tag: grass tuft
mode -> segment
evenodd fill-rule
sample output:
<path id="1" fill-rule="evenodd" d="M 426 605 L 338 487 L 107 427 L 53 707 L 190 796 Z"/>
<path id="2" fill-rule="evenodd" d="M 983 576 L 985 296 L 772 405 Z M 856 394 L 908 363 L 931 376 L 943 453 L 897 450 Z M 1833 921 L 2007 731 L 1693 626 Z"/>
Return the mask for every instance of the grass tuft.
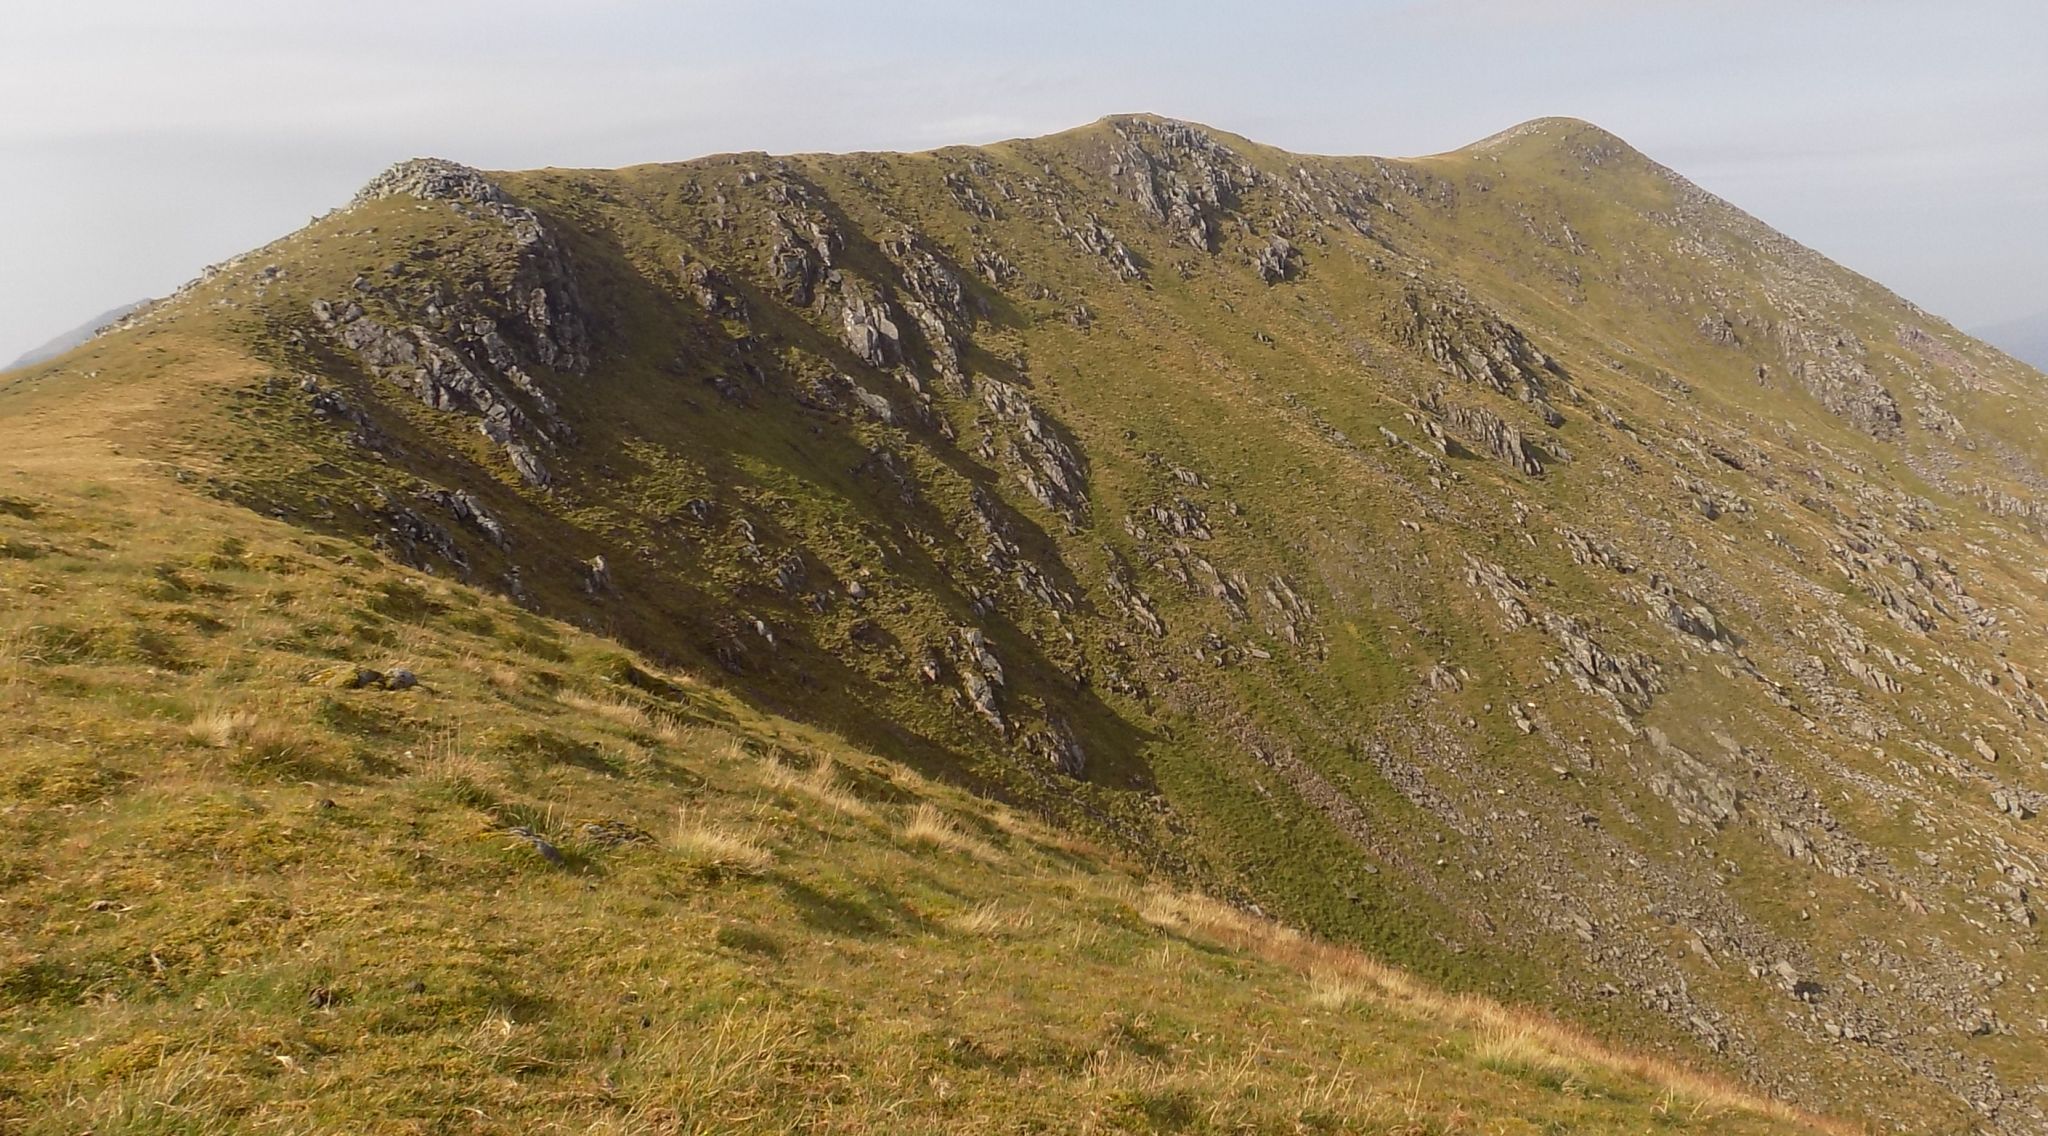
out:
<path id="1" fill-rule="evenodd" d="M 835 764 L 828 758 L 824 758 L 807 771 L 799 771 L 779 761 L 771 760 L 765 764 L 763 782 L 776 791 L 804 796 L 848 816 L 863 818 L 871 816 L 874 811 L 840 782 Z"/>
<path id="2" fill-rule="evenodd" d="M 753 840 L 733 833 L 687 810 L 678 810 L 668 841 L 668 848 L 694 869 L 707 874 L 758 875 L 765 873 L 774 863 L 774 855 Z"/>
<path id="3" fill-rule="evenodd" d="M 983 860 L 994 860 L 998 855 L 993 847 L 963 831 L 942 809 L 930 802 L 921 802 L 902 829 L 903 838 L 913 845 L 938 849 L 970 856 Z"/>

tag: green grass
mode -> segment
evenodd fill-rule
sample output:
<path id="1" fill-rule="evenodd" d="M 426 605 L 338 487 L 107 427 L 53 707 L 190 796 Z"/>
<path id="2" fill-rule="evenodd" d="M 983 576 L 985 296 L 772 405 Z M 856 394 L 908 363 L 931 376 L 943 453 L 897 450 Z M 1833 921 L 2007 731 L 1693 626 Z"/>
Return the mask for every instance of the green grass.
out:
<path id="1" fill-rule="evenodd" d="M 21 1133 L 369 1132 L 1170 1131 L 1789 1131 L 1808 1127 L 1790 1113 L 1671 1066 L 1620 1057 L 1528 1016 L 1436 994 L 1405 976 L 1220 905 L 1153 886 L 1101 850 L 796 723 L 761 714 L 697 680 L 483 596 L 217 505 L 194 504 L 166 524 L 155 483 L 92 495 L 27 476 L 38 503 L 32 531 L 62 545 L 87 532 L 124 531 L 120 546 L 1 564 L 0 718 L 9 724 L 0 806 L 9 819 L 0 948 L 0 1122 Z M 336 662 L 417 672 L 411 690 L 337 690 L 314 681 Z M 1504 1059 L 1488 1039 L 1511 1027 L 1528 1058 Z"/>
<path id="2" fill-rule="evenodd" d="M 268 854 L 450 905 L 436 944 L 535 888 L 534 922 L 665 941 L 647 973 L 768 973 L 748 1004 L 801 987 L 824 1001 L 774 1002 L 804 1059 L 754 1087 L 760 1125 L 834 1126 L 809 1084 L 891 1085 L 858 1105 L 1036 1097 L 1107 1129 L 1347 1126 L 1216 1102 L 1251 1039 L 1197 1046 L 1224 1017 L 1185 1022 L 1183 1064 L 1084 1093 L 1092 1025 L 928 1045 L 817 952 L 887 941 L 859 963 L 941 967 L 919 936 L 1012 925 L 1009 897 L 1049 905 L 1048 879 L 1095 864 L 1225 897 L 1454 991 L 1540 1007 L 1630 1049 L 1713 1067 L 1803 1102 L 1922 1132 L 1962 1124 L 1975 1056 L 1994 1056 L 2005 1089 L 2038 1079 L 2036 933 L 1985 908 L 2001 866 L 2048 854 L 2035 830 L 1994 817 L 1983 777 L 2041 786 L 2033 710 L 2003 666 L 2044 673 L 2034 535 L 1978 507 L 1976 483 L 2023 489 L 2043 448 L 2031 377 L 1962 341 L 1934 360 L 1906 332 L 1948 333 L 1866 281 L 1800 254 L 1585 125 L 1552 121 L 1507 142 L 1410 162 L 1305 158 L 1216 134 L 1263 178 L 1226 210 L 1211 254 L 1154 222 L 1109 173 L 1128 120 L 972 151 L 779 159 L 748 155 L 626 170 L 503 174 L 567 250 L 600 343 L 589 374 L 530 369 L 569 423 L 547 490 L 525 488 L 469 416 L 430 409 L 363 369 L 308 322 L 310 302 L 360 294 L 381 320 L 430 324 L 446 296 L 506 306 L 521 254 L 502 226 L 442 204 L 390 199 L 335 213 L 263 250 L 144 322 L 0 386 L 0 571 L 8 574 L 9 780 L 46 835 L 104 819 L 145 848 L 148 808 L 180 814 L 161 889 L 204 885 L 223 862 L 270 888 Z M 911 332 L 909 368 L 932 399 L 921 423 L 910 377 L 868 369 L 844 348 L 831 299 L 804 310 L 778 299 L 764 265 L 792 203 L 784 173 L 841 235 L 834 268 L 901 301 L 909 288 L 885 246 L 909 227 L 959 271 L 977 314 L 958 326 L 969 390 L 955 390 Z M 1531 611 L 1577 618 L 1609 653 L 1653 658 L 1665 689 L 1639 714 L 1580 690 L 1552 633 L 1514 624 L 1465 578 L 1467 553 L 1522 578 Z M 1873 440 L 1799 387 L 1779 332 L 1853 333 L 1906 417 L 1897 439 Z M 1032 499 L 980 394 L 991 378 L 1016 385 L 1085 464 L 1087 508 L 1065 517 Z M 1554 428 L 1532 403 L 1450 376 L 1425 351 L 1417 311 L 1471 340 L 1505 320 L 1549 358 Z M 519 1076 L 558 1078 L 556 1126 L 589 1125 L 632 1080 L 516 1008 Z M 1407 1044 L 1553 1105 L 1588 1083 L 1475 1026 L 1456 1042 L 1388 1042 L 1367 1064 L 1417 1072 Z M 1921 635 L 1878 609 L 1886 555 L 1953 564 L 1997 628 L 1948 617 Z M 1687 824 L 1651 787 L 1664 768 L 1641 728 L 1654 725 L 1744 786 L 1749 810 L 1718 831 Z M 1420 425 L 1432 398 L 1494 412 L 1556 458 L 1538 479 L 1468 452 L 1436 457 Z M 1006 735 L 921 669 L 971 625 L 1002 660 Z M 1425 1131 L 1503 1123 L 1522 1103 L 1456 1116 L 1455 1090 L 1395 1092 L 1378 1072 L 1308 1063 L 1323 1102 L 1356 1075 Z M 141 939 L 67 969 L 24 947 L 29 986 L 85 998 L 149 958 Z M 1735 638 L 1716 651 L 1655 623 L 1642 592 L 1663 585 L 1709 607 Z M 977 500 L 1072 605 L 1040 602 L 990 559 Z M 305 376 L 366 412 L 390 445 L 373 455 L 307 412 Z M 1096 213 L 1149 267 L 1126 283 L 1054 226 Z M 1848 638 L 1917 660 L 1894 696 L 1844 680 Z M 748 306 L 745 320 L 707 316 L 677 275 L 683 262 L 718 264 Z M 437 488 L 470 491 L 512 534 L 503 548 L 421 501 Z M 401 1055 L 450 1085 L 487 1085 L 470 1040 Z M 2011 1036 L 1955 1038 L 1951 1004 L 1986 997 L 1991 974 Z M 1056 775 L 1029 738 L 1056 717 L 1089 754 L 1085 779 Z M 1158 639 L 1117 613 L 1105 579 L 1119 561 L 1167 623 Z M 842 374 L 898 408 L 896 425 L 814 400 Z M 1209 539 L 1131 532 L 1183 497 L 1205 511 Z M 1280 231 L 1302 251 L 1295 280 L 1262 283 L 1249 254 Z M 1822 1022 L 1857 1013 L 1885 1018 L 1895 1046 L 1834 1043 Z M 1781 959 L 1815 972 L 1830 993 L 1818 1008 L 1791 1001 L 1771 974 Z M 402 665 L 422 678 L 412 691 L 347 690 L 321 680 Z M 1303 172 L 1361 203 L 1362 235 L 1295 187 Z M 395 506 L 449 528 L 459 561 L 396 532 Z M 316 961 L 283 922 L 235 958 Z M 1573 562 L 1567 529 L 1622 548 L 1635 572 Z M 1922 384 L 1965 423 L 1966 445 L 1919 424 Z M 1826 854 L 1794 861 L 1767 839 L 1773 809 Z M 584 966 L 517 925 L 489 925 L 504 947 Z M 1691 503 L 1693 481 L 1753 507 L 1709 521 Z M 1967 736 L 1998 728 L 2003 764 L 1971 772 Z M 1275 577 L 1309 605 L 1293 629 L 1262 593 Z M 1158 938 L 1133 929 L 1104 967 L 1135 968 Z M 993 219 L 958 207 L 949 173 L 997 202 Z M 701 1033 L 740 1003 L 735 986 L 688 1017 Z M 1005 808 L 1066 836 L 1017 845 Z M 41 888 L 41 853 L 10 853 L 8 877 Z M 650 840 L 585 841 L 583 823 L 616 821 Z M 1741 345 L 1709 342 L 1700 320 L 1741 316 Z M 1244 581 L 1245 614 L 1214 598 L 1211 576 Z M 1016 275 L 991 285 L 969 265 L 999 251 Z M 329 914 L 334 935 L 396 914 Z M 615 586 L 593 588 L 586 563 L 602 554 Z M 1905 968 L 1895 993 L 1852 982 Z M 1430 689 L 1439 664 L 1463 675 L 1458 691 Z M 1053 1022 L 1043 989 L 1018 1020 Z M 1274 1009 L 1274 1046 L 1303 1039 Z M 250 830 L 262 856 L 219 844 Z M 793 558 L 809 597 L 777 579 Z"/>

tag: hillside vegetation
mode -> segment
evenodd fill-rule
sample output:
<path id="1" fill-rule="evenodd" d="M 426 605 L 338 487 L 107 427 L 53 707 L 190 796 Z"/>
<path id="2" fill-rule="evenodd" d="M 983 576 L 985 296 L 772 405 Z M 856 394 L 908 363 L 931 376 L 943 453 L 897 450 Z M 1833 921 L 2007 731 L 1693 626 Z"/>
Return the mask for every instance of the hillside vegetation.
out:
<path id="1" fill-rule="evenodd" d="M 0 1128 L 27 1133 L 388 1132 L 1789 1132 L 1828 1129 L 1713 1079 L 1611 1051 L 1527 1013 L 1440 993 L 1362 956 L 1145 878 L 1092 846 L 623 652 L 618 646 L 335 541 L 182 496 L 128 460 L 58 445 L 12 454 L 1 503 L 0 713 L 8 724 L 0 804 L 8 823 L 0 929 Z"/>
<path id="2" fill-rule="evenodd" d="M 1805 1124 L 1672 1069 L 1699 1068 L 1800 1106 L 1906 1132 L 2039 1130 L 2047 1016 L 2035 954 L 2043 770 L 2040 376 L 1804 249 L 1584 122 L 1540 119 L 1454 153 L 1410 161 L 1292 155 L 1185 122 L 1130 115 L 1047 138 L 907 155 L 733 155 L 623 170 L 488 174 L 431 159 L 397 165 L 347 205 L 0 387 L 13 813 L 42 834 L 9 852 L 10 1099 L 53 1131 L 203 1124 L 563 1127 L 1536 1131 Z"/>

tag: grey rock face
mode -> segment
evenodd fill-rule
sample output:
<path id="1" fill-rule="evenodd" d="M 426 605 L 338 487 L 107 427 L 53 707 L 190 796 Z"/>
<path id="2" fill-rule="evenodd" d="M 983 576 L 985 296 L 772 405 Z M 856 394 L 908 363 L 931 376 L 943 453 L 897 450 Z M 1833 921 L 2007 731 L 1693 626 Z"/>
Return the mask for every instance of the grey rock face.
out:
<path id="1" fill-rule="evenodd" d="M 1018 385 L 987 377 L 980 383 L 984 407 L 1008 437 L 1008 453 L 1020 482 L 1036 501 L 1072 520 L 1077 519 L 1087 503 L 1086 480 L 1078 456 L 1053 425 Z M 992 430 L 984 444 L 987 456 L 996 456 L 995 436 Z"/>
<path id="2" fill-rule="evenodd" d="M 1253 265 L 1260 278 L 1267 284 L 1275 284 L 1292 278 L 1297 270 L 1300 262 L 1300 254 L 1290 241 L 1275 234 L 1253 254 Z"/>
<path id="3" fill-rule="evenodd" d="M 1657 664 L 1644 654 L 1610 652 L 1591 636 L 1578 619 L 1547 612 L 1543 618 L 1543 625 L 1564 649 L 1563 672 L 1583 689 L 1603 693 L 1625 711 L 1641 713 L 1663 688 Z"/>
<path id="4" fill-rule="evenodd" d="M 1080 778 L 1085 774 L 1087 763 L 1085 751 L 1063 720 L 1054 717 L 1047 720 L 1043 728 L 1031 736 L 1030 744 L 1055 770 L 1069 777 Z"/>
<path id="5" fill-rule="evenodd" d="M 1867 350 L 1859 338 L 1844 329 L 1831 332 L 1796 322 L 1788 327 L 1784 345 L 1796 379 L 1822 406 L 1877 439 L 1892 439 L 1900 434 L 1902 417 L 1896 400 L 1866 364 Z"/>
<path id="6" fill-rule="evenodd" d="M 469 217 L 499 226 L 509 254 L 511 286 L 494 289 L 481 282 L 454 300 L 435 288 L 420 292 L 383 292 L 358 279 L 359 299 L 313 302 L 316 325 L 374 375 L 401 386 L 429 408 L 476 418 L 479 431 L 503 448 L 518 477 L 536 488 L 551 479 L 540 452 L 572 435 L 534 371 L 537 367 L 578 375 L 590 367 L 591 332 L 567 258 L 537 213 L 516 203 L 483 173 L 454 163 L 422 158 L 395 166 L 371 182 L 356 198 L 357 207 L 402 195 L 446 204 Z M 440 503 L 502 544 L 503 534 L 479 512 L 452 500 Z M 403 312 L 418 322 L 394 323 L 367 314 L 365 302 Z"/>
<path id="7" fill-rule="evenodd" d="M 466 526 L 484 535 L 494 544 L 501 548 L 509 547 L 509 535 L 504 525 L 486 509 L 474 495 L 465 490 L 426 489 L 419 494 L 422 500 L 438 505 Z"/>
<path id="8" fill-rule="evenodd" d="M 1196 251 L 1215 252 L 1219 231 L 1219 219 L 1238 205 L 1243 191 L 1260 182 L 1260 172 L 1207 132 L 1185 123 L 1144 119 L 1119 120 L 1113 127 L 1122 144 L 1113 154 L 1110 177 L 1154 219 Z"/>
<path id="9" fill-rule="evenodd" d="M 1078 225 L 1071 225 L 1060 219 L 1059 223 L 1062 234 L 1087 252 L 1105 261 L 1118 278 L 1128 281 L 1141 281 L 1146 277 L 1135 256 L 1095 215 L 1090 214 Z"/>
<path id="10" fill-rule="evenodd" d="M 1691 753 L 1671 743 L 1661 730 L 1651 726 L 1646 733 L 1652 749 L 1668 765 L 1651 775 L 1648 783 L 1651 790 L 1669 803 L 1683 820 L 1709 828 L 1719 828 L 1735 818 L 1742 801 L 1741 791 L 1726 778 Z"/>
<path id="11" fill-rule="evenodd" d="M 701 308 L 714 317 L 745 320 L 747 314 L 746 306 L 727 276 L 715 267 L 701 263 L 687 261 L 681 266 L 682 277 L 692 296 Z"/>
<path id="12" fill-rule="evenodd" d="M 1477 406 L 1442 405 L 1441 410 L 1446 426 L 1461 438 L 1468 441 L 1477 451 L 1502 461 L 1527 476 L 1540 476 L 1544 471 L 1544 466 L 1521 431 L 1490 410 Z"/>
<path id="13" fill-rule="evenodd" d="M 885 368 L 901 362 L 903 357 L 901 334 L 887 300 L 863 295 L 860 290 L 849 288 L 844 291 L 844 306 L 842 310 L 842 334 L 847 347 L 865 363 L 876 368 Z"/>
<path id="14" fill-rule="evenodd" d="M 514 246 L 517 263 L 511 288 L 498 298 L 528 347 L 542 364 L 578 374 L 588 369 L 592 336 L 576 282 L 558 242 L 535 211 L 514 202 L 502 188 L 476 169 L 437 159 L 416 159 L 398 164 L 371 181 L 354 199 L 357 206 L 401 195 L 448 203 L 472 216 L 491 219 L 504 226 Z"/>

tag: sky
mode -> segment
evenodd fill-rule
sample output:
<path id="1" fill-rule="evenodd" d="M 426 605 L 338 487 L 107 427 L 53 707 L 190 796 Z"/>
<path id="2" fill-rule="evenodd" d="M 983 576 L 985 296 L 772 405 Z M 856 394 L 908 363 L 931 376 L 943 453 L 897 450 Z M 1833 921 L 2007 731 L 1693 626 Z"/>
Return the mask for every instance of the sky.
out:
<path id="1" fill-rule="evenodd" d="M 106 310 L 170 291 L 208 265 L 282 235 L 337 204 L 393 160 L 429 154 L 496 169 L 673 161 L 721 151 L 903 150 L 1054 132 L 1113 113 L 1146 111 L 1190 119 L 1296 151 L 1397 156 L 1446 151 L 1535 116 L 1568 115 L 1593 121 L 1787 233 L 1966 328 L 2048 312 L 2048 3 L 2041 0 L 1272 0 L 1240 5 L 1197 0 L 946 0 L 347 0 L 0 0 L 0 361 Z"/>

